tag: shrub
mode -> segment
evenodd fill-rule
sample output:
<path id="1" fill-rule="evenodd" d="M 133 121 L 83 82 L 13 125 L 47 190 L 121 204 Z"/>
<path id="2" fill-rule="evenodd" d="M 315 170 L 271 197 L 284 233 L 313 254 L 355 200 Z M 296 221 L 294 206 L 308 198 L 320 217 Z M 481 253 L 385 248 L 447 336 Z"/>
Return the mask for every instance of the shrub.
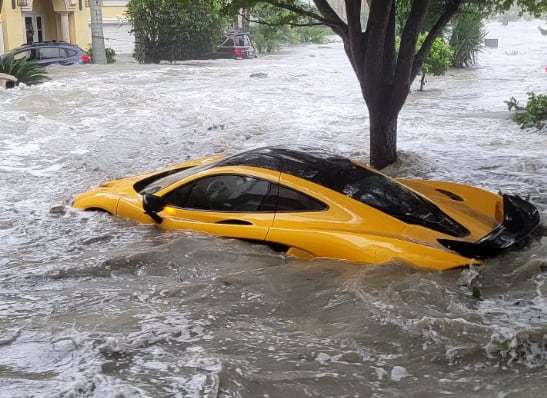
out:
<path id="1" fill-rule="evenodd" d="M 468 67 L 475 64 L 477 55 L 482 48 L 486 33 L 484 28 L 483 15 L 475 9 L 471 8 L 466 10 L 456 17 L 453 22 L 451 28 L 451 34 L 449 42 L 450 46 L 453 50 L 452 62 L 452 66 L 456 68 Z"/>
<path id="2" fill-rule="evenodd" d="M 199 58 L 212 52 L 217 47 L 227 21 L 221 13 L 222 0 L 129 0 L 127 4 L 127 13 L 132 23 L 136 41 L 134 57 L 141 63 L 158 63 L 163 60 L 173 61 Z"/>
<path id="3" fill-rule="evenodd" d="M 514 110 L 515 112 L 514 120 L 523 128 L 535 127 L 539 130 L 543 128 L 547 121 L 547 95 L 541 94 L 537 95 L 533 92 L 528 92 L 528 101 L 525 106 L 521 106 L 513 96 L 507 101 L 505 101 L 510 111 Z"/>
<path id="4" fill-rule="evenodd" d="M 107 48 L 105 48 L 105 52 L 106 58 L 108 64 L 113 63 L 116 61 L 115 58 L 116 54 L 115 50 L 109 47 Z M 93 60 L 93 51 L 91 45 L 86 51 L 90 56 Z"/>
<path id="5" fill-rule="evenodd" d="M 442 37 L 437 37 L 434 42 L 428 55 L 422 67 L 422 73 L 419 91 L 422 91 L 425 84 L 425 78 L 426 74 L 431 74 L 435 76 L 440 76 L 445 74 L 449 69 L 451 65 L 451 58 L 454 52 Z M 418 40 L 418 45 L 421 45 L 425 39 L 425 34 L 421 34 Z"/>
<path id="6" fill-rule="evenodd" d="M 4 73 L 9 74 L 17 78 L 19 83 L 23 83 L 30 86 L 42 83 L 47 80 L 48 80 L 46 68 L 38 64 L 34 61 L 22 59 L 14 59 L 13 56 L 0 57 L 0 73 Z"/>

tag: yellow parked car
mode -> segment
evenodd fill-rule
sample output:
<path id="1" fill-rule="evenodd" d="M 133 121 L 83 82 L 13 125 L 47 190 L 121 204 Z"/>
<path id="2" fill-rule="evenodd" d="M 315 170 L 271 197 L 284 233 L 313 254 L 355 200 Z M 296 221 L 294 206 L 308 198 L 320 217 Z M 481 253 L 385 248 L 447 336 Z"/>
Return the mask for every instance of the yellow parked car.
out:
<path id="1" fill-rule="evenodd" d="M 314 149 L 295 150 L 281 147 L 255 149 L 227 157 L 208 157 L 176 165 L 165 170 L 108 182 L 76 197 L 74 207 L 87 210 L 101 210 L 143 223 L 153 223 L 162 228 L 191 230 L 229 237 L 263 242 L 299 258 L 326 257 L 371 264 L 380 264 L 394 260 L 406 262 L 417 267 L 440 270 L 478 263 L 507 249 L 522 246 L 539 233 L 541 223 L 538 208 L 518 196 L 496 194 L 474 187 L 448 182 L 390 178 L 371 168 L 349 159 Z"/>

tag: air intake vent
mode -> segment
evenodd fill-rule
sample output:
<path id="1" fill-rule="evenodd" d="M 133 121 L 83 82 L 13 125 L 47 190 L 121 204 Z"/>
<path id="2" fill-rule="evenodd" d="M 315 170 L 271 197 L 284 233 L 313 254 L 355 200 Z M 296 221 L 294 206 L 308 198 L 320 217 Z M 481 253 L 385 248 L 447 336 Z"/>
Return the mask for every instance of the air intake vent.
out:
<path id="1" fill-rule="evenodd" d="M 464 199 L 458 195 L 452 192 L 442 189 L 437 189 L 435 190 L 445 195 L 451 199 L 457 201 L 464 201 Z"/>

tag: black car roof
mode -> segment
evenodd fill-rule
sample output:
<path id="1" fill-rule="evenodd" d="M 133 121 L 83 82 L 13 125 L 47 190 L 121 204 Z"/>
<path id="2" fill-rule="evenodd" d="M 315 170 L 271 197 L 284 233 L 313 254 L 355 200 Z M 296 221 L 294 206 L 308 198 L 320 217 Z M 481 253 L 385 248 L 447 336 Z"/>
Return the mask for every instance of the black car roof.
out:
<path id="1" fill-rule="evenodd" d="M 68 42 L 62 41 L 46 41 L 42 42 L 36 42 L 23 44 L 15 49 L 13 50 L 30 49 L 40 47 L 57 46 L 78 47 L 77 45 Z"/>
<path id="2" fill-rule="evenodd" d="M 435 205 L 428 200 L 419 196 L 404 186 L 371 169 L 360 166 L 349 159 L 318 148 L 305 148 L 297 150 L 280 147 L 268 147 L 255 149 L 232 156 L 215 163 L 215 166 L 255 166 L 275 170 L 302 178 L 340 193 L 373 207 L 402 221 L 408 223 L 421 225 L 457 237 L 467 236 L 469 231 L 444 213 Z M 418 209 L 427 208 L 424 214 L 412 214 Z"/>
<path id="3" fill-rule="evenodd" d="M 347 183 L 347 178 L 363 178 L 377 173 L 362 167 L 358 166 L 349 159 L 318 148 L 306 147 L 298 149 L 291 149 L 283 147 L 265 147 L 251 150 L 228 157 L 218 162 L 215 166 L 255 166 L 278 171 L 302 178 L 340 192 Z"/>

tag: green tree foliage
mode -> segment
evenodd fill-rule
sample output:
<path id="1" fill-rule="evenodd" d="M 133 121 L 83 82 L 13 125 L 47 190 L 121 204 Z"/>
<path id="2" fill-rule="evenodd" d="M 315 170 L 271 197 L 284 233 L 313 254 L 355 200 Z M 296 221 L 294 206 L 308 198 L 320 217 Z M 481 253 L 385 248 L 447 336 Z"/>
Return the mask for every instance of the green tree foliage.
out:
<path id="1" fill-rule="evenodd" d="M 439 76 L 442 75 L 448 71 L 451 65 L 451 60 L 453 52 L 449 45 L 446 42 L 443 37 L 437 37 L 427 58 L 424 62 L 421 71 L 421 75 L 419 91 L 422 91 L 425 84 L 425 78 L 427 74 L 431 74 L 435 76 Z M 417 49 L 419 49 L 427 35 L 424 33 L 419 36 L 417 44 Z M 400 45 L 400 37 L 397 37 L 397 50 Z"/>
<path id="2" fill-rule="evenodd" d="M 315 7 L 310 7 L 307 3 L 300 0 L 226 0 L 232 9 L 249 8 L 258 3 L 268 3 L 294 13 L 294 20 L 302 19 L 325 24 L 344 41 L 344 49 L 358 80 L 369 113 L 370 161 L 373 166 L 383 168 L 397 159 L 397 126 L 398 116 L 409 94 L 410 86 L 420 71 L 436 39 L 465 5 L 472 4 L 490 16 L 508 9 L 513 5 L 519 6 L 520 10 L 538 16 L 547 10 L 547 0 L 368 0 L 364 3 L 359 0 L 345 1 L 343 13 L 327 0 L 312 0 Z M 401 22 L 401 42 L 399 51 L 396 50 L 397 9 L 405 6 L 409 6 L 408 17 Z M 416 49 L 418 38 L 427 26 L 427 35 L 420 48 Z M 365 24 L 361 18 L 364 4 L 368 7 L 368 17 Z"/>
<path id="3" fill-rule="evenodd" d="M 543 128 L 547 122 L 547 95 L 541 94 L 537 94 L 529 91 L 527 104 L 525 106 L 521 106 L 515 98 L 511 97 L 509 101 L 505 101 L 510 111 L 515 111 L 515 121 L 523 128 L 530 128 L 534 127 L 539 130 Z"/>
<path id="4" fill-rule="evenodd" d="M 221 13 L 222 0 L 129 0 L 127 7 L 127 14 L 132 24 L 136 40 L 135 57 L 140 63 L 158 63 L 162 60 L 172 61 L 199 58 L 214 51 L 222 36 L 223 31 L 226 26 L 226 20 Z"/>
<path id="5" fill-rule="evenodd" d="M 457 68 L 468 67 L 476 63 L 476 56 L 482 47 L 486 33 L 484 27 L 484 19 L 487 15 L 484 11 L 473 5 L 467 4 L 462 6 L 460 11 L 447 26 L 448 31 L 442 35 L 448 39 L 448 43 L 453 52 L 453 56 L 451 66 Z M 434 4 L 426 15 L 420 32 L 420 36 L 418 40 L 418 49 L 423 44 L 424 36 L 433 27 L 435 20 L 441 11 L 438 4 Z M 411 9 L 411 3 L 408 1 L 402 1 L 397 9 L 396 19 L 397 27 L 397 31 L 401 32 L 407 19 Z"/>
<path id="6" fill-rule="evenodd" d="M 268 4 L 259 4 L 251 10 L 252 20 L 257 23 L 252 24 L 250 30 L 251 36 L 256 45 L 257 49 L 260 53 L 277 51 L 283 44 L 314 43 L 323 43 L 330 32 L 325 26 L 294 26 L 284 23 L 285 18 L 290 17 L 290 13 L 286 11 Z"/>
<path id="7" fill-rule="evenodd" d="M 431 74 L 435 76 L 443 75 L 450 69 L 452 57 L 454 52 L 450 46 L 442 37 L 437 37 L 434 42 L 428 55 L 422 67 L 421 74 L 420 86 L 419 90 L 422 91 L 425 84 L 425 80 L 426 74 Z M 421 46 L 426 37 L 426 33 L 419 36 L 418 42 L 418 46 Z"/>
<path id="8" fill-rule="evenodd" d="M 451 34 L 449 42 L 450 46 L 454 51 L 452 62 L 452 66 L 456 68 L 468 67 L 475 64 L 477 55 L 482 47 L 486 33 L 483 20 L 484 16 L 481 12 L 474 7 L 468 7 L 457 16 L 456 16 L 451 26 Z"/>
<path id="9" fill-rule="evenodd" d="M 11 75 L 17 78 L 19 83 L 23 83 L 30 86 L 42 83 L 47 80 L 48 80 L 46 68 L 38 64 L 34 61 L 22 59 L 14 59 L 13 56 L 4 56 L 0 58 L 0 73 L 3 73 Z"/>

